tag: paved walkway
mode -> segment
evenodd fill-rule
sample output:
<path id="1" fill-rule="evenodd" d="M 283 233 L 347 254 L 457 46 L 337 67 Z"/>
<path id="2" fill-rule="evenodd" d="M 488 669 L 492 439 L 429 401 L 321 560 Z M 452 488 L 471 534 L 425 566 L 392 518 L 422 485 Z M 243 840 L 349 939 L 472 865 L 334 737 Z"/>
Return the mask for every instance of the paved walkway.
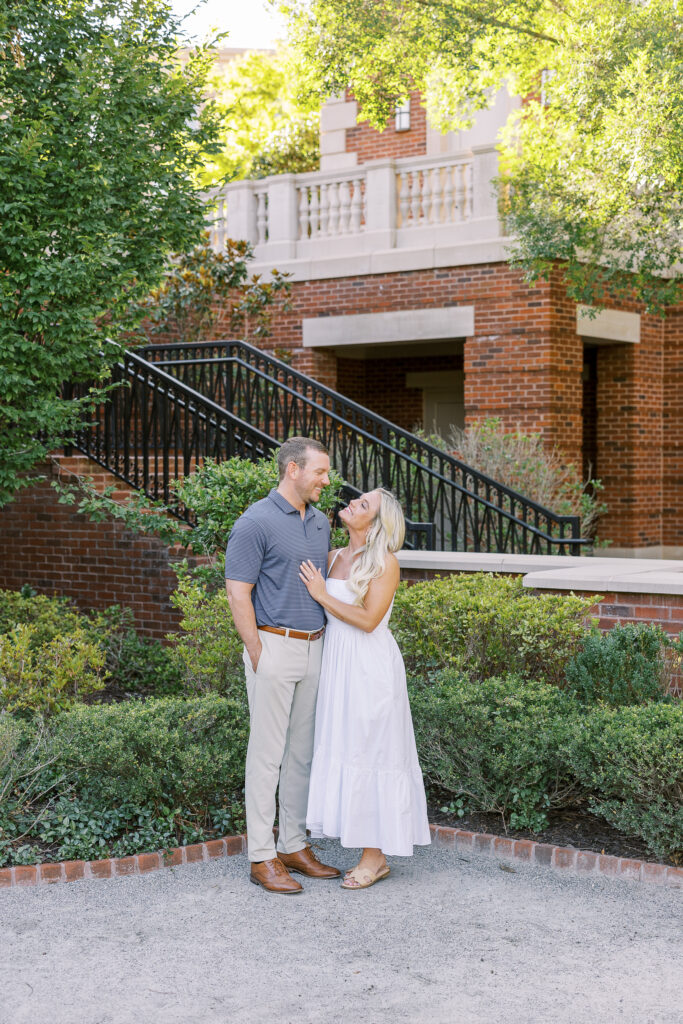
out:
<path id="1" fill-rule="evenodd" d="M 428 1024 L 683 1024 L 683 890 L 573 875 L 521 864 L 505 865 L 485 857 L 434 847 L 420 850 L 412 860 L 392 859 L 392 877 L 364 892 L 343 892 L 336 882 L 306 882 L 306 892 L 294 897 L 272 897 L 248 882 L 245 856 L 109 880 L 0 891 L 0 1024 L 229 1024 L 242 1019 L 248 1024 Z M 347 868 L 355 854 L 328 842 L 319 845 L 325 858 Z"/>

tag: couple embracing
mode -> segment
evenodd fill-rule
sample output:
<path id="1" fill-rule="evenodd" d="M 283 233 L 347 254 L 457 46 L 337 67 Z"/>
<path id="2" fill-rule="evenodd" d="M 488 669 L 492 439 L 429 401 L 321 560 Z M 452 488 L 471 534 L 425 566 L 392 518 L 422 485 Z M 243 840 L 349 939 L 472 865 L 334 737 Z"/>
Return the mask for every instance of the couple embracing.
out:
<path id="1" fill-rule="evenodd" d="M 314 505 L 329 480 L 330 461 L 326 448 L 312 438 L 292 437 L 278 451 L 279 486 L 249 508 L 234 525 L 226 550 L 226 587 L 235 625 L 244 643 L 244 660 L 250 716 L 250 731 L 245 774 L 245 799 L 251 880 L 271 892 L 285 894 L 303 891 L 292 872 L 316 879 L 341 877 L 339 869 L 320 863 L 307 841 L 306 829 L 313 838 L 338 837 L 343 847 L 362 848 L 361 860 L 341 880 L 343 889 L 364 889 L 390 874 L 385 855 L 410 856 L 414 845 L 430 844 L 424 788 L 416 750 L 402 658 L 387 624 L 400 574 L 395 552 L 403 545 L 405 521 L 397 498 L 380 488 L 360 496 L 339 513 L 349 535 L 348 547 L 329 551 L 330 527 L 327 519 Z M 279 832 L 276 851 L 273 832 L 278 786 Z"/>

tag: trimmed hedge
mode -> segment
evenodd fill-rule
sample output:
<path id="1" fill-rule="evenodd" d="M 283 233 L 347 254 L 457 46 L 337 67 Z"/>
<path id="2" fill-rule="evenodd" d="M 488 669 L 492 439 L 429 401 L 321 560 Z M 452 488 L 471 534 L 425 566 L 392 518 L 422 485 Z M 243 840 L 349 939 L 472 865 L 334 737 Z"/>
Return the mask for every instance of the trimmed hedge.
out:
<path id="1" fill-rule="evenodd" d="M 618 708 L 595 708 L 576 723 L 569 746 L 567 759 L 575 776 L 589 794 L 589 806 L 594 813 L 604 818 L 620 831 L 641 837 L 658 857 L 673 857 L 683 863 L 683 702 L 673 702 Z"/>
<path id="2" fill-rule="evenodd" d="M 559 686 L 564 684 L 566 663 L 579 650 L 588 631 L 586 615 L 597 599 L 553 594 L 534 595 L 522 586 L 521 578 L 480 573 L 456 575 L 398 587 L 390 626 L 405 659 L 408 674 L 427 680 L 431 672 L 448 668 L 458 669 L 472 679 L 481 680 L 511 673 L 526 679 L 541 679 Z"/>
<path id="3" fill-rule="evenodd" d="M 555 688 L 538 681 L 523 681 L 518 677 L 490 678 L 473 685 L 464 674 L 454 671 L 445 671 L 434 676 L 429 687 L 412 685 L 410 695 L 420 761 L 426 780 L 451 795 L 455 804 L 463 811 L 497 812 L 514 828 L 530 828 L 538 832 L 547 825 L 547 810 L 571 803 L 581 792 L 563 755 L 580 708 L 573 699 Z"/>
<path id="4" fill-rule="evenodd" d="M 27 863 L 49 859 L 36 843 L 52 845 L 54 860 L 125 855 L 200 840 L 210 835 L 244 830 L 243 798 L 244 766 L 248 734 L 248 716 L 242 703 L 213 695 L 192 699 L 165 698 L 108 705 L 78 706 L 54 719 L 41 762 L 26 798 L 0 801 L 0 862 Z M 31 749 L 34 739 L 26 732 L 14 736 L 15 756 Z M 8 780 L 16 756 L 3 769 Z M 36 793 L 45 793 L 42 805 L 37 807 Z M 27 831 L 24 846 L 18 846 L 18 837 Z M 0 777 L 4 766 L 0 757 Z"/>
<path id="5" fill-rule="evenodd" d="M 650 623 L 618 624 L 605 634 L 595 630 L 586 637 L 581 648 L 566 666 L 566 688 L 584 703 L 602 702 L 614 707 L 653 702 L 671 699 L 670 688 L 674 671 L 680 663 L 681 643 L 672 640 L 661 627 Z"/>

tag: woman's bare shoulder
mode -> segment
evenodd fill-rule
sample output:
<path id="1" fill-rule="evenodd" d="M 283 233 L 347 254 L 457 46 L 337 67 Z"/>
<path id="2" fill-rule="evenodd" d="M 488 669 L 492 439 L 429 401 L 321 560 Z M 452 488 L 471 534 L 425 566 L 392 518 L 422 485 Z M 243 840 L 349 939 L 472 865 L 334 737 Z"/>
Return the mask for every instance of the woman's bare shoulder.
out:
<path id="1" fill-rule="evenodd" d="M 387 552 L 386 560 L 386 564 L 387 568 L 394 574 L 400 574 L 400 565 L 397 558 L 395 554 L 391 552 Z"/>

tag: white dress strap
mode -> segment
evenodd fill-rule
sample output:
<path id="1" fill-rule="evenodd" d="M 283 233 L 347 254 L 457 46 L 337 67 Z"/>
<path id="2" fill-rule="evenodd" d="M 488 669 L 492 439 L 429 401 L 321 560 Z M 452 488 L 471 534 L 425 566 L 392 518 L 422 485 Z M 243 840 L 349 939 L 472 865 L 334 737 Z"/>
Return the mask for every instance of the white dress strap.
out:
<path id="1" fill-rule="evenodd" d="M 328 577 L 330 573 L 338 556 L 343 549 L 341 548 L 336 551 L 330 564 L 327 570 Z"/>

